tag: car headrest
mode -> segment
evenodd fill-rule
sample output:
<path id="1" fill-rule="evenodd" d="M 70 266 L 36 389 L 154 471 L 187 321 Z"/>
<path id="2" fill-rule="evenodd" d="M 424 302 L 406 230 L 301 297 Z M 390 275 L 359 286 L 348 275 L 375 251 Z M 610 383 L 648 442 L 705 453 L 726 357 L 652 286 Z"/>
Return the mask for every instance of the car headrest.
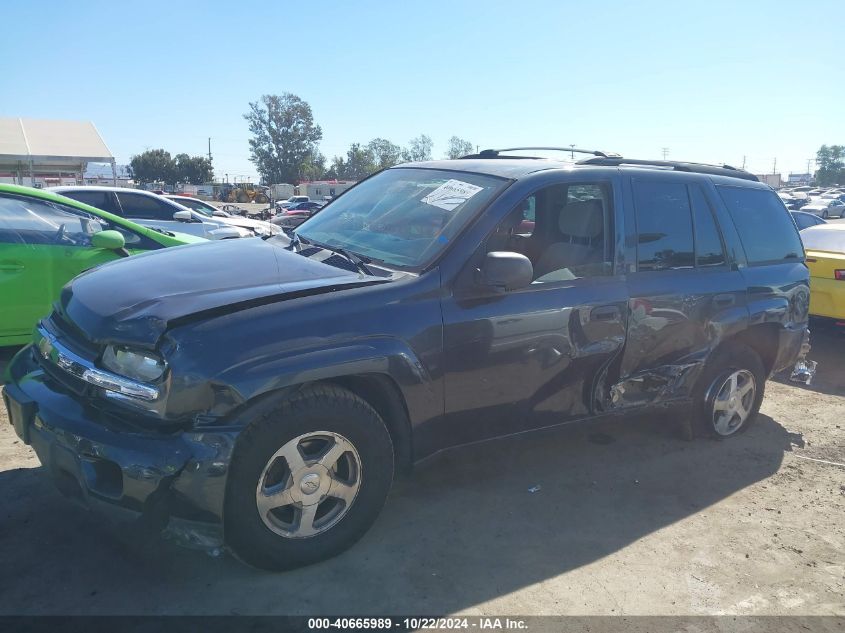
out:
<path id="1" fill-rule="evenodd" d="M 603 202 L 598 199 L 586 200 L 588 201 L 571 202 L 562 209 L 559 216 L 559 230 L 564 234 L 577 237 L 588 238 L 593 238 L 598 236 L 602 233 L 604 225 L 603 210 Z"/>

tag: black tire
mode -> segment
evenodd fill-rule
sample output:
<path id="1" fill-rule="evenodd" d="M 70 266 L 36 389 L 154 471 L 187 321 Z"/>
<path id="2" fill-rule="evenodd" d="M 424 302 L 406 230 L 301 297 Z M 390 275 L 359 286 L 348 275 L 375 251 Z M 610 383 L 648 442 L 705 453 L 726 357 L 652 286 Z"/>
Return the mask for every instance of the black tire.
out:
<path id="1" fill-rule="evenodd" d="M 285 570 L 311 564 L 334 556 L 347 549 L 363 536 L 378 516 L 388 496 L 394 473 L 394 456 L 391 438 L 381 417 L 368 403 L 348 390 L 333 385 L 317 385 L 295 393 L 266 410 L 245 429 L 239 438 L 230 467 L 225 504 L 224 525 L 226 543 L 238 558 L 255 567 L 271 570 Z M 337 523 L 317 534 L 303 538 L 292 538 L 279 535 L 267 526 L 259 513 L 256 490 L 266 466 L 277 450 L 298 436 L 319 431 L 338 433 L 351 442 L 360 458 L 360 486 L 353 501 Z"/>
<path id="2" fill-rule="evenodd" d="M 829 218 L 829 214 L 827 210 L 824 210 L 822 214 L 822 218 L 826 220 Z"/>
<path id="3" fill-rule="evenodd" d="M 737 342 L 727 344 L 716 350 L 708 361 L 695 387 L 692 416 L 696 436 L 707 437 L 723 440 L 743 432 L 751 425 L 757 416 L 764 396 L 766 373 L 762 360 L 754 349 L 742 343 Z M 734 372 L 745 370 L 751 373 L 755 381 L 753 403 L 746 419 L 728 434 L 718 432 L 714 423 L 716 398 L 721 387 Z"/>

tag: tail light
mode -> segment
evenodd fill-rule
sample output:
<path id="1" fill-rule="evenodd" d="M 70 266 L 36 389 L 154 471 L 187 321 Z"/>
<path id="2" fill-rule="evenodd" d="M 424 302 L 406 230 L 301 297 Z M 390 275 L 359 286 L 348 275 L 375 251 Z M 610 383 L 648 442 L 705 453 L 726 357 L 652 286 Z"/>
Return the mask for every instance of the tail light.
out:
<path id="1" fill-rule="evenodd" d="M 845 270 L 841 269 L 837 270 L 834 270 L 834 278 L 837 280 L 845 280 Z"/>

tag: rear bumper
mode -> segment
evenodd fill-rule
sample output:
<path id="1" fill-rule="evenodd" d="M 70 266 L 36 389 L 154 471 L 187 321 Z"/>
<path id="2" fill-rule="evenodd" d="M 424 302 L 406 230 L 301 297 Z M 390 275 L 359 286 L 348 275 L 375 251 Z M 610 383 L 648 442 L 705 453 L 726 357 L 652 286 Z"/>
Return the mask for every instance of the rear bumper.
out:
<path id="1" fill-rule="evenodd" d="M 800 326 L 786 327 L 780 330 L 779 337 L 778 353 L 772 368 L 772 373 L 776 373 L 792 367 L 800 360 L 806 356 L 810 349 L 809 329 L 804 325 Z"/>
<path id="2" fill-rule="evenodd" d="M 177 434 L 139 433 L 116 428 L 95 409 L 75 396 L 61 391 L 38 366 L 29 348 L 25 348 L 12 361 L 8 368 L 4 399 L 17 435 L 34 449 L 46 472 L 64 495 L 92 510 L 119 522 L 131 522 L 162 532 L 183 545 L 206 549 L 220 547 L 223 542 L 223 505 L 228 468 L 237 431 L 186 432 Z"/>

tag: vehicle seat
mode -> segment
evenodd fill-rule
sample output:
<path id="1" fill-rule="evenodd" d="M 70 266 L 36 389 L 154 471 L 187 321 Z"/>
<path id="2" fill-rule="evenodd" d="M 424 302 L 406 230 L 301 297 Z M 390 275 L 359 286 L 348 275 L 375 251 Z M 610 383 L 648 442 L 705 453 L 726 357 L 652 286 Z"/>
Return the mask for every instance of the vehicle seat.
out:
<path id="1" fill-rule="evenodd" d="M 558 218 L 558 226 L 561 240 L 551 244 L 544 249 L 535 268 L 535 279 L 554 271 L 591 263 L 601 263 L 604 258 L 604 241 L 603 237 L 604 221 L 603 204 L 601 200 L 595 199 L 586 201 L 572 202 L 563 207 Z"/>

